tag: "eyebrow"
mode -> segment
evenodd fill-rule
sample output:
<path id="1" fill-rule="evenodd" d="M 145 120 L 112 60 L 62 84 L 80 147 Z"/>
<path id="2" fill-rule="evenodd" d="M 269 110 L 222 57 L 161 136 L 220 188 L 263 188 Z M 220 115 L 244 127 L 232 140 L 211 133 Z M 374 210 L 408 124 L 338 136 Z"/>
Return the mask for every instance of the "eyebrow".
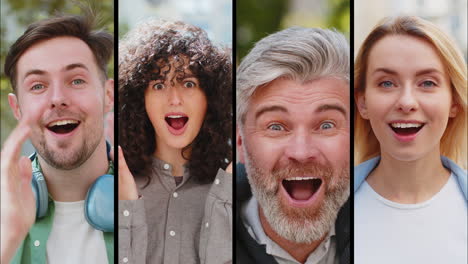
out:
<path id="1" fill-rule="evenodd" d="M 64 71 L 70 71 L 77 68 L 81 68 L 89 72 L 89 70 L 84 64 L 80 63 L 73 63 L 66 66 L 61 70 Z M 38 69 L 33 69 L 28 71 L 27 71 L 23 79 L 24 80 L 30 75 L 46 75 L 46 71 L 45 71 Z"/>
<path id="2" fill-rule="evenodd" d="M 347 112 L 342 106 L 335 104 L 326 104 L 319 106 L 315 111 L 315 113 L 321 113 L 327 111 L 334 110 L 339 112 L 343 114 L 343 115 L 347 120 Z"/>
<path id="3" fill-rule="evenodd" d="M 255 119 L 258 119 L 258 117 L 265 113 L 270 112 L 277 112 L 277 111 L 281 112 L 288 113 L 288 111 L 285 107 L 277 105 L 271 105 L 273 106 L 268 106 L 262 107 L 258 110 L 257 111 L 255 115 Z"/>
<path id="4" fill-rule="evenodd" d="M 347 112 L 342 106 L 335 104 L 323 104 L 325 105 L 321 105 L 314 111 L 316 114 L 321 113 L 328 111 L 333 110 L 337 111 L 343 114 L 343 115 L 347 120 Z M 288 113 L 288 111 L 285 107 L 277 105 L 273 105 L 271 106 L 266 106 L 261 108 L 256 112 L 255 117 L 256 119 L 263 114 L 267 112 L 274 112 L 278 111 L 281 112 Z"/>
<path id="5" fill-rule="evenodd" d="M 442 74 L 440 71 L 434 68 L 427 68 L 429 69 L 425 69 L 417 71 L 415 75 L 418 76 L 431 73 L 435 73 Z M 372 73 L 374 74 L 379 72 L 383 72 L 389 74 L 395 75 L 399 74 L 395 71 L 387 68 L 378 68 Z"/>

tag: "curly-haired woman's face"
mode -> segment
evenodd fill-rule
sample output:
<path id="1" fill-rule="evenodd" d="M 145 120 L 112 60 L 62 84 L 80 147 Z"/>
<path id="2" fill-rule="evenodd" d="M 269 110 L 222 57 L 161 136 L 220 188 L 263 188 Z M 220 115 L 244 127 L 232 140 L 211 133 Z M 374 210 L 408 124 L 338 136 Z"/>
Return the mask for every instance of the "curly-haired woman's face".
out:
<path id="1" fill-rule="evenodd" d="M 188 68 L 188 59 L 184 56 L 177 56 L 168 60 L 168 63 L 159 63 L 161 68 L 161 73 L 157 80 L 150 81 L 145 92 L 145 108 L 152 124 L 155 130 L 157 146 L 166 146 L 171 148 L 182 149 L 191 143 L 199 133 L 201 127 L 206 113 L 207 105 L 207 99 L 201 87 L 198 79 Z"/>

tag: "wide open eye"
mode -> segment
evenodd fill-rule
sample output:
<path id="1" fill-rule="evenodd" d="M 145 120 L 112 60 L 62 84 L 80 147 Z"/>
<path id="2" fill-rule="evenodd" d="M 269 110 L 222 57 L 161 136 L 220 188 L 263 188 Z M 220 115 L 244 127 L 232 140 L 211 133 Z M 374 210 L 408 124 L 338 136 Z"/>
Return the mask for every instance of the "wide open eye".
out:
<path id="1" fill-rule="evenodd" d="M 71 82 L 73 85 L 80 85 L 85 83 L 85 81 L 81 79 L 76 79 Z"/>
<path id="2" fill-rule="evenodd" d="M 283 131 L 286 129 L 280 124 L 274 123 L 276 124 L 272 124 L 267 127 L 269 129 L 275 131 Z"/>
<path id="3" fill-rule="evenodd" d="M 331 122 L 327 121 L 328 122 L 324 122 L 320 125 L 320 129 L 325 130 L 327 130 L 335 127 L 335 124 Z"/>
<path id="4" fill-rule="evenodd" d="M 192 81 L 188 81 L 184 82 L 184 87 L 188 88 L 192 88 L 196 87 L 196 83 Z"/>
<path id="5" fill-rule="evenodd" d="M 394 86 L 394 84 L 390 81 L 382 81 L 384 82 L 380 82 L 379 85 L 381 87 L 386 88 L 390 88 Z"/>
<path id="6" fill-rule="evenodd" d="M 160 90 L 166 87 L 165 86 L 163 83 L 157 83 L 153 85 L 153 88 L 156 90 Z"/>
<path id="7" fill-rule="evenodd" d="M 42 84 L 36 84 L 32 86 L 31 89 L 31 90 L 35 91 L 40 90 L 46 87 Z"/>

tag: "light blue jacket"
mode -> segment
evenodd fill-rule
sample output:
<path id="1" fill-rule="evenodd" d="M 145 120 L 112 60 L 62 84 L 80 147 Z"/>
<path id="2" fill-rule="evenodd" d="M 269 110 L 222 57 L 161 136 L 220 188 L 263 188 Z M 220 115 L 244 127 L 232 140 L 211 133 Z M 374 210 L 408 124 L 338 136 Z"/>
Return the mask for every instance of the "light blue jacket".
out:
<path id="1" fill-rule="evenodd" d="M 360 164 L 354 168 L 354 194 L 358 190 L 360 186 L 369 174 L 378 164 L 380 160 L 380 156 L 366 161 Z M 450 170 L 455 176 L 464 195 L 466 200 L 468 200 L 468 194 L 467 187 L 468 189 L 467 176 L 467 172 L 450 159 L 444 156 L 441 156 L 441 160 L 443 164 L 443 166 Z"/>

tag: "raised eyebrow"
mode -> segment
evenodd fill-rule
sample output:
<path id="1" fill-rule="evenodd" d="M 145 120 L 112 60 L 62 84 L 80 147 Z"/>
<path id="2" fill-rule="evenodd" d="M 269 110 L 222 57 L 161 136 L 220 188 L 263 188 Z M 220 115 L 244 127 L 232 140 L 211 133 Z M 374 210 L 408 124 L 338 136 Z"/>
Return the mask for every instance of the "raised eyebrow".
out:
<path id="1" fill-rule="evenodd" d="M 374 70 L 372 74 L 376 74 L 377 73 L 382 72 L 393 75 L 397 75 L 397 72 L 393 70 L 386 68 L 378 68 Z"/>
<path id="2" fill-rule="evenodd" d="M 331 110 L 340 112 L 341 113 L 342 113 L 346 120 L 348 119 L 347 110 L 346 112 L 345 108 L 340 105 L 336 104 L 326 104 L 319 106 L 315 111 L 315 113 L 321 113 L 327 111 L 331 111 Z"/>
<path id="3" fill-rule="evenodd" d="M 46 75 L 46 72 L 42 70 L 37 69 L 33 69 L 31 70 L 30 70 L 26 72 L 24 77 L 23 80 L 24 80 L 30 75 Z"/>
<path id="4" fill-rule="evenodd" d="M 418 76 L 428 74 L 434 73 L 439 74 L 444 74 L 438 70 L 434 68 L 430 68 L 428 69 L 424 69 L 416 72 L 416 76 Z"/>
<path id="5" fill-rule="evenodd" d="M 86 65 L 85 65 L 81 63 L 73 63 L 71 64 L 70 64 L 64 67 L 63 71 L 70 71 L 77 68 L 81 68 L 89 72 L 88 66 L 87 68 Z"/>
<path id="6" fill-rule="evenodd" d="M 266 113 L 269 112 L 277 112 L 277 111 L 281 112 L 288 113 L 288 111 L 285 107 L 277 105 L 271 105 L 273 106 L 268 106 L 262 107 L 256 111 L 255 115 L 255 119 L 258 119 L 261 115 Z"/>

